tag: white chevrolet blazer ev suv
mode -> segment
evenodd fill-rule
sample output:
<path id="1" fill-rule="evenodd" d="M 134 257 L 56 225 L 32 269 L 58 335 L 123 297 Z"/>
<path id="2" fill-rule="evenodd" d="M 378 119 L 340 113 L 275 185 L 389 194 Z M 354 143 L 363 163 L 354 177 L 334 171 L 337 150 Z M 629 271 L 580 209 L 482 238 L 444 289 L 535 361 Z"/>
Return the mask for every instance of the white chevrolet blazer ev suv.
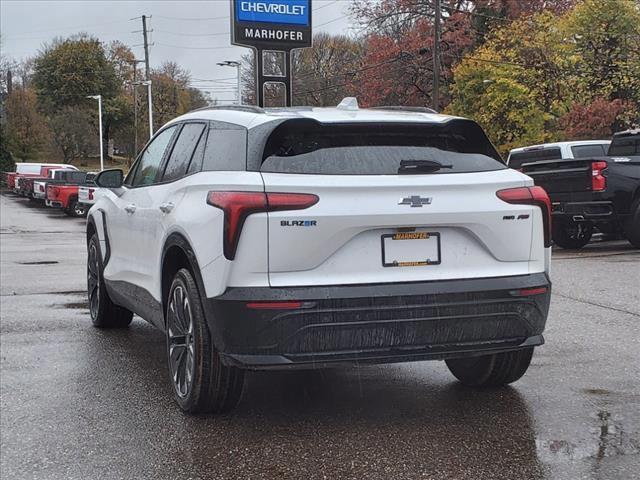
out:
<path id="1" fill-rule="evenodd" d="M 92 323 L 101 328 L 129 326 L 134 312 L 166 333 L 169 372 L 177 403 L 186 412 L 220 412 L 233 408 L 241 397 L 245 370 L 311 368 L 353 364 L 442 359 L 461 383 L 477 387 L 503 385 L 519 379 L 529 367 L 534 347 L 542 345 L 550 297 L 550 204 L 546 193 L 527 176 L 506 166 L 480 127 L 472 120 L 437 114 L 427 109 L 374 108 L 360 110 L 352 99 L 335 108 L 300 108 L 264 109 L 246 106 L 204 108 L 179 117 L 162 127 L 144 148 L 125 179 L 122 170 L 106 170 L 94 182 L 106 190 L 87 214 L 88 293 Z"/>

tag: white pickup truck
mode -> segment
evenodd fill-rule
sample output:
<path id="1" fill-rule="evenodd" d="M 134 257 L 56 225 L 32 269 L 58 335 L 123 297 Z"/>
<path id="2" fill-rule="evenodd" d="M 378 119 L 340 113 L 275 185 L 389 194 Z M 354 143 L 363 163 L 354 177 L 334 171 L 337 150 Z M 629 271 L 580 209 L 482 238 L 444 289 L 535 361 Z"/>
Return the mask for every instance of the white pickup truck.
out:
<path id="1" fill-rule="evenodd" d="M 90 186 L 80 186 L 78 190 L 78 204 L 85 208 L 85 212 L 89 210 L 99 197 L 100 198 L 104 193 L 104 189 L 98 187 L 94 185 Z"/>
<path id="2" fill-rule="evenodd" d="M 508 166 L 514 169 L 520 169 L 523 163 L 546 161 L 565 159 L 578 159 L 594 157 L 606 155 L 611 141 L 609 140 L 584 140 L 582 141 L 573 141 L 549 143 L 522 147 L 511 150 L 507 159 Z"/>

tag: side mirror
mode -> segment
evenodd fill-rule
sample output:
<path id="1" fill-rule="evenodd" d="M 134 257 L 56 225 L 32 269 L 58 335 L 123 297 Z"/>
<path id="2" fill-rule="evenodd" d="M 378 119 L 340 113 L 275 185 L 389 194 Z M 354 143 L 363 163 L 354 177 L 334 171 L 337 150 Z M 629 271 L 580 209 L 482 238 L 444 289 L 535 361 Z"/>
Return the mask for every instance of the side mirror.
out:
<path id="1" fill-rule="evenodd" d="M 109 188 L 113 189 L 122 187 L 124 179 L 124 173 L 122 169 L 108 169 L 110 170 L 105 170 L 97 174 L 93 180 L 96 186 L 104 188 Z"/>

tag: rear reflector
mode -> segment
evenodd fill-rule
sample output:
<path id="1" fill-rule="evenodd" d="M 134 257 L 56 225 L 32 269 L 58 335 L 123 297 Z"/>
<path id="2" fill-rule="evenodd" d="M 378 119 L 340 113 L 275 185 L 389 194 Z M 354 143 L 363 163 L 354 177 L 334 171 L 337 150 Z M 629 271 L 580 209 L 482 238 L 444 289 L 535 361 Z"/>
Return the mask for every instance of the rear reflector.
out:
<path id="1" fill-rule="evenodd" d="M 237 192 L 221 191 L 210 191 L 207 197 L 207 204 L 223 209 L 224 215 L 224 253 L 226 258 L 230 260 L 234 259 L 240 235 L 246 218 L 253 213 L 288 210 L 299 210 L 308 208 L 315 204 L 319 201 L 319 197 L 312 194 L 290 193 Z"/>
<path id="2" fill-rule="evenodd" d="M 514 204 L 522 204 L 538 206 L 541 208 L 543 217 L 544 247 L 551 247 L 551 202 L 545 190 L 539 186 L 532 187 L 520 187 L 501 190 L 495 193 L 499 198 L 507 203 Z"/>
<path id="3" fill-rule="evenodd" d="M 294 309 L 298 309 L 303 306 L 303 302 L 297 301 L 284 301 L 280 302 L 251 302 L 246 304 L 247 308 L 252 309 L 275 309 L 279 310 Z"/>
<path id="4" fill-rule="evenodd" d="M 511 292 L 512 295 L 517 296 L 530 296 L 543 294 L 547 292 L 548 291 L 547 287 L 535 287 L 533 288 L 527 288 L 514 291 Z"/>

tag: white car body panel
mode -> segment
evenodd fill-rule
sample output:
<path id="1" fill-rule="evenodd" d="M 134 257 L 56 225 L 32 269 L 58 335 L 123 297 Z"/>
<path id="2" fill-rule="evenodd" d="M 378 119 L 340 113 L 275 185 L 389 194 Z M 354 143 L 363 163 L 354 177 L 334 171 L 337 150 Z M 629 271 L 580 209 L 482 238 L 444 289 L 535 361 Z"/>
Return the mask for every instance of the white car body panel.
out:
<path id="1" fill-rule="evenodd" d="M 495 191 L 533 184 L 529 178 L 515 171 L 507 169 L 493 172 L 427 175 L 373 176 L 332 176 L 276 174 L 263 174 L 267 192 L 285 192 L 315 193 L 321 198 L 317 204 L 303 211 L 269 212 L 269 273 L 271 286 L 332 285 L 433 280 L 518 275 L 544 271 L 544 264 L 531 266 L 531 235 L 542 237 L 542 222 L 532 216 L 537 207 L 507 204 L 496 197 Z M 398 268 L 383 267 L 381 259 L 381 235 L 395 232 L 404 226 L 441 233 L 441 264 Z M 418 208 L 398 204 L 401 198 L 416 195 L 433 198 L 431 204 Z M 281 227 L 282 220 L 310 220 L 318 222 L 314 227 Z M 504 215 L 530 214 L 526 220 L 504 221 Z M 543 258 L 543 247 L 536 244 L 535 256 Z"/>

